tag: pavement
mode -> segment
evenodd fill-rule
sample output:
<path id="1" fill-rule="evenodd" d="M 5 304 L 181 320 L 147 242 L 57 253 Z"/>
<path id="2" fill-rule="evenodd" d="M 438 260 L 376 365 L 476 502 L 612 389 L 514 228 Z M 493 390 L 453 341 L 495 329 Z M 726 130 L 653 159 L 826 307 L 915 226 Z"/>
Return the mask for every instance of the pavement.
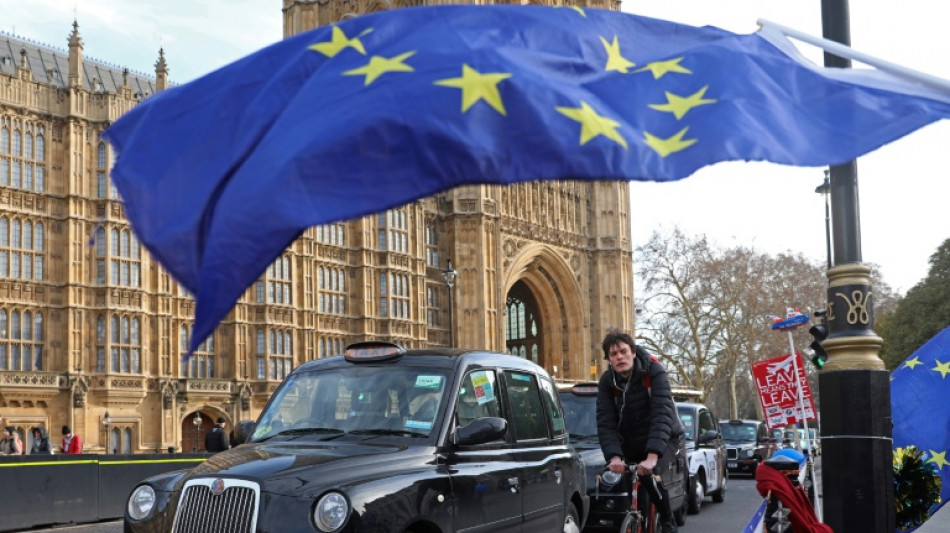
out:
<path id="1" fill-rule="evenodd" d="M 922 526 L 916 530 L 916 533 L 945 533 L 950 532 L 950 505 L 945 505 L 936 513 Z"/>

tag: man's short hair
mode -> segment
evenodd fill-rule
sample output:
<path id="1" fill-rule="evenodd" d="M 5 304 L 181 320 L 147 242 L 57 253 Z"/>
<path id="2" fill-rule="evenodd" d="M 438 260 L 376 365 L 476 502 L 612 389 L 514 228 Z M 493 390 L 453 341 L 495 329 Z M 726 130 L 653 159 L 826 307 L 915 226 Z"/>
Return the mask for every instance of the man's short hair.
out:
<path id="1" fill-rule="evenodd" d="M 62 425 L 62 433 L 63 435 L 67 435 L 72 433 L 71 429 L 68 425 L 64 425 L 63 427 Z"/>
<path id="2" fill-rule="evenodd" d="M 623 342 L 629 346 L 631 350 L 635 352 L 636 345 L 632 337 L 628 334 L 616 329 L 609 330 L 602 343 L 602 347 L 604 354 L 604 358 L 608 359 L 609 352 L 610 348 L 619 342 Z"/>
<path id="3" fill-rule="evenodd" d="M 217 423 L 219 424 L 223 424 L 226 423 L 226 419 L 223 417 L 218 417 L 217 419 Z"/>

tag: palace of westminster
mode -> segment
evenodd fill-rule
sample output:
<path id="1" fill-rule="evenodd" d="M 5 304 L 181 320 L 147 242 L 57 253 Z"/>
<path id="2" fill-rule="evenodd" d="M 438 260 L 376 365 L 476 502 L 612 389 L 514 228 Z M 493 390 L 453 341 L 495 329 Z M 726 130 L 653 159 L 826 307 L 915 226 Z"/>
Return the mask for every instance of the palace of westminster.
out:
<path id="1" fill-rule="evenodd" d="M 348 343 L 366 340 L 394 341 L 410 348 L 449 346 L 501 351 L 532 359 L 560 380 L 588 380 L 604 369 L 600 340 L 611 326 L 632 332 L 634 315 L 628 184 L 624 182 L 537 182 L 508 186 L 464 186 L 371 216 L 307 229 L 257 280 L 189 361 L 184 364 L 195 307 L 193 298 L 152 258 L 136 238 L 108 173 L 116 155 L 100 134 L 121 115 L 154 93 L 169 89 L 169 66 L 159 49 L 153 77 L 84 57 L 79 24 L 73 22 L 66 50 L 0 32 L 0 425 L 18 427 L 29 449 L 30 426 L 49 427 L 52 442 L 59 443 L 60 427 L 67 424 L 83 439 L 85 452 L 151 453 L 204 447 L 195 430 L 207 431 L 219 416 L 233 423 L 256 418 L 286 373 L 304 361 L 340 354 Z M 422 2 L 347 0 L 282 0 L 284 37 L 361 13 Z M 615 0 L 588 0 L 578 5 L 617 9 Z M 452 268 L 458 274 L 450 286 L 442 272 Z"/>

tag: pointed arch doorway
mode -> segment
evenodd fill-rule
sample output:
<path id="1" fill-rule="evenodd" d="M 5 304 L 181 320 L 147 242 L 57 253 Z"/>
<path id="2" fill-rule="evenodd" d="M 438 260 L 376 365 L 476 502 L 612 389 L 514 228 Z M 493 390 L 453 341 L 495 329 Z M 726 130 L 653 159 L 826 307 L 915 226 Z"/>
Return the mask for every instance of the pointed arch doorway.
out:
<path id="1" fill-rule="evenodd" d="M 524 358 L 544 367 L 543 355 L 544 353 L 541 317 L 536 299 L 527 284 L 519 280 L 512 287 L 507 296 L 505 322 L 506 350 L 509 354 Z"/>

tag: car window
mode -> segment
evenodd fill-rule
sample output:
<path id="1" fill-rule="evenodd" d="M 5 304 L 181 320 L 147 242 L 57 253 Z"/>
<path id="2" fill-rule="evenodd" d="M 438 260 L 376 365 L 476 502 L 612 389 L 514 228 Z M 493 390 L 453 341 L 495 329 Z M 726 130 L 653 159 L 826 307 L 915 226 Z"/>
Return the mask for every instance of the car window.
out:
<path id="1" fill-rule="evenodd" d="M 561 400 L 567 425 L 567 431 L 572 438 L 578 438 L 593 437 L 597 435 L 596 414 L 596 398 L 592 396 L 577 396 L 571 393 L 566 393 L 561 395 Z"/>
<path id="2" fill-rule="evenodd" d="M 504 371 L 505 382 L 512 411 L 511 420 L 515 429 L 515 436 L 518 441 L 547 438 L 547 426 L 539 392 L 538 385 L 534 375 L 520 372 Z"/>
<path id="3" fill-rule="evenodd" d="M 477 418 L 486 417 L 501 417 L 501 411 L 497 396 L 496 376 L 494 371 L 486 370 L 478 370 L 467 373 L 463 380 L 459 392 L 456 410 L 456 423 L 458 427 L 464 427 Z"/>
<path id="4" fill-rule="evenodd" d="M 716 429 L 715 422 L 710 412 L 705 410 L 700 412 L 699 419 L 699 435 L 701 436 L 710 431 L 715 431 Z"/>
<path id="5" fill-rule="evenodd" d="M 756 426 L 752 424 L 738 424 L 725 422 L 721 426 L 723 439 L 728 441 L 745 442 L 755 442 L 757 439 Z"/>
<path id="6" fill-rule="evenodd" d="M 542 388 L 544 401 L 547 408 L 548 420 L 555 436 L 563 435 L 565 432 L 565 418 L 559 402 L 557 396 L 554 384 L 546 379 L 541 379 L 540 383 Z"/>
<path id="7" fill-rule="evenodd" d="M 410 436 L 428 436 L 434 425 L 448 377 L 446 371 L 405 366 L 380 367 L 367 366 L 332 368 L 295 374 L 288 377 L 262 415 L 252 438 L 258 440 L 274 437 L 283 433 L 297 438 L 309 432 L 315 435 L 326 434 L 338 434 L 351 431 L 402 432 Z"/>
<path id="8" fill-rule="evenodd" d="M 696 425 L 696 421 L 693 413 L 684 409 L 679 411 L 680 419 L 684 427 L 685 431 L 686 438 L 692 441 L 695 434 Z"/>

